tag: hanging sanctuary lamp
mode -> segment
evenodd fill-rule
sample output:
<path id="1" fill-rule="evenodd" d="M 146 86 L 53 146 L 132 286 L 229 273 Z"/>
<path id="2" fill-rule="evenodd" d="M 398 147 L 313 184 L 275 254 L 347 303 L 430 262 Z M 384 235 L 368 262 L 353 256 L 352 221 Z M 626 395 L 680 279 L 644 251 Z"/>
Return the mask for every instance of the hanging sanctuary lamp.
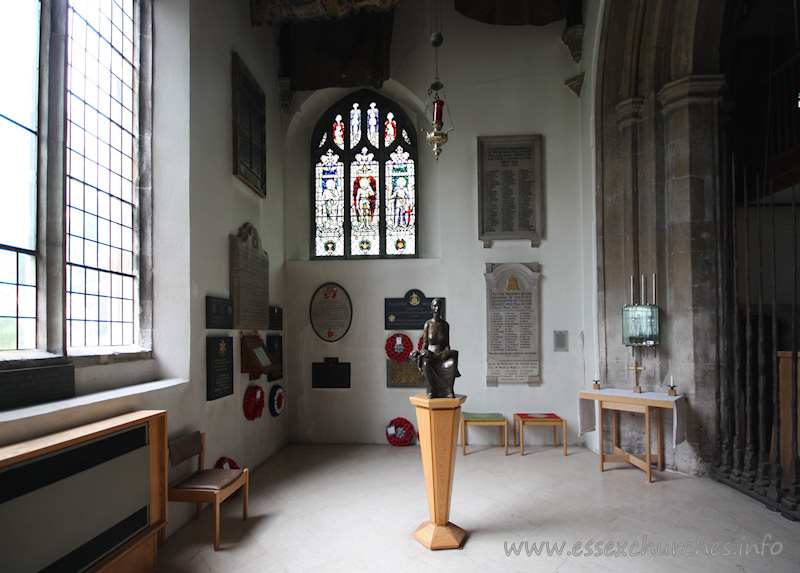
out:
<path id="1" fill-rule="evenodd" d="M 426 134 L 426 140 L 432 147 L 437 163 L 441 153 L 443 144 L 447 142 L 449 133 L 454 128 L 448 107 L 448 117 L 451 127 L 444 132 L 443 113 L 446 102 L 446 94 L 443 83 L 439 80 L 438 59 L 438 49 L 443 42 L 441 4 L 441 0 L 435 0 L 432 4 L 433 13 L 432 22 L 434 30 L 430 37 L 430 41 L 435 50 L 435 79 L 429 88 L 425 111 L 426 117 L 430 106 L 432 110 L 432 131 L 423 130 Z"/>

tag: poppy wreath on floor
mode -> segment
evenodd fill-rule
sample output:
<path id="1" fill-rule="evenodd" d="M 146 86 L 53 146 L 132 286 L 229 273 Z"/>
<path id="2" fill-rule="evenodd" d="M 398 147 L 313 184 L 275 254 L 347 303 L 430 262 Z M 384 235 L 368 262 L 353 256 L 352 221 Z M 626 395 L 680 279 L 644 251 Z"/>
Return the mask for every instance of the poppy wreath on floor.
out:
<path id="1" fill-rule="evenodd" d="M 243 409 L 246 419 L 251 421 L 257 418 L 261 417 L 265 403 L 264 392 L 262 388 L 258 385 L 251 385 L 247 390 L 244 397 Z"/>
<path id="2" fill-rule="evenodd" d="M 394 446 L 407 446 L 411 444 L 415 435 L 415 431 L 413 426 L 406 418 L 399 417 L 392 420 L 386 428 L 386 437 L 388 442 Z"/>
<path id="3" fill-rule="evenodd" d="M 393 362 L 404 362 L 408 359 L 412 349 L 413 349 L 413 344 L 411 340 L 407 335 L 400 333 L 395 333 L 388 337 L 385 346 L 386 354 Z"/>
<path id="4" fill-rule="evenodd" d="M 279 385 L 275 385 L 270 389 L 269 402 L 269 409 L 272 416 L 277 417 L 283 411 L 285 404 L 284 389 Z"/>

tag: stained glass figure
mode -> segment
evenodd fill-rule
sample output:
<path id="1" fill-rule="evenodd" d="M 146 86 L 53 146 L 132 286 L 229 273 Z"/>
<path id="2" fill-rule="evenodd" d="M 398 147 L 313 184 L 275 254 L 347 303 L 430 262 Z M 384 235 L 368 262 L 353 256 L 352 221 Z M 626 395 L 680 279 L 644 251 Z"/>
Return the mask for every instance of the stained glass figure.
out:
<path id="1" fill-rule="evenodd" d="M 361 111 L 358 103 L 354 103 L 350 112 L 350 149 L 355 148 L 360 143 L 361 137 Z"/>
<path id="2" fill-rule="evenodd" d="M 351 229 L 350 250 L 353 255 L 375 256 L 380 254 L 380 223 L 381 209 L 377 183 L 379 176 L 379 163 L 374 160 L 374 154 L 369 152 L 366 147 L 362 147 L 361 153 L 356 154 L 355 159 L 351 165 L 351 178 L 352 200 L 350 219 Z"/>
<path id="3" fill-rule="evenodd" d="M 344 126 L 341 115 L 337 115 L 334 122 L 333 127 L 333 139 L 334 143 L 342 149 L 344 149 Z"/>
<path id="4" fill-rule="evenodd" d="M 319 257 L 343 257 L 345 248 L 344 239 L 345 204 L 344 183 L 344 164 L 339 161 L 339 156 L 329 149 L 326 154 L 320 157 L 320 162 L 316 164 L 315 171 L 316 190 L 315 195 L 315 255 Z"/>
<path id="5" fill-rule="evenodd" d="M 385 147 L 390 147 L 396 138 L 397 132 L 396 120 L 395 122 L 394 118 L 394 114 L 391 112 L 387 112 L 386 119 L 384 131 L 384 142 Z"/>
<path id="6" fill-rule="evenodd" d="M 412 255 L 416 253 L 415 234 L 416 227 L 415 200 L 415 164 L 408 153 L 399 145 L 386 162 L 385 167 L 385 175 L 387 204 L 386 231 L 386 255 Z"/>
<path id="7" fill-rule="evenodd" d="M 379 146 L 379 111 L 375 102 L 371 102 L 367 114 L 367 133 L 368 141 L 376 148 Z"/>
<path id="8" fill-rule="evenodd" d="M 331 106 L 322 116 L 316 125 L 310 144 L 311 170 L 314 181 L 312 189 L 313 245 L 312 258 L 352 258 L 417 257 L 416 223 L 417 217 L 416 195 L 418 182 L 416 172 L 417 151 L 415 127 L 403 110 L 392 101 L 366 88 L 348 95 Z"/>

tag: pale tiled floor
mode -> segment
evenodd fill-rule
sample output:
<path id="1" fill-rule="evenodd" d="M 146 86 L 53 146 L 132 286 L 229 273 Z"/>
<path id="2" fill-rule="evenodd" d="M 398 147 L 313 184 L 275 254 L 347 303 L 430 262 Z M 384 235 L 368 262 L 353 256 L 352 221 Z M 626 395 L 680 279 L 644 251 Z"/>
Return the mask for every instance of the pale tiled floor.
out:
<path id="1" fill-rule="evenodd" d="M 506 458 L 501 447 L 470 446 L 466 457 L 457 454 L 450 520 L 470 532 L 462 549 L 431 552 L 411 536 L 418 525 L 429 517 L 419 447 L 328 445 L 288 445 L 251 474 L 250 519 L 241 521 L 241 498 L 230 499 L 222 506 L 221 551 L 213 551 L 211 509 L 170 536 L 158 555 L 160 572 L 445 571 L 735 571 L 794 572 L 800 569 L 800 522 L 790 522 L 754 500 L 710 479 L 655 471 L 657 482 L 646 484 L 643 471 L 624 464 L 611 464 L 619 469 L 599 473 L 597 455 L 583 447 L 570 447 L 566 458 L 560 448 L 529 445 L 523 458 L 514 447 Z M 541 543 L 549 543 L 552 555 L 535 554 Z M 598 542 L 614 556 L 596 556 Z M 573 555 L 575 543 L 581 543 L 580 556 Z M 652 553 L 659 547 L 671 555 Z M 749 545 L 750 555 L 741 555 Z"/>

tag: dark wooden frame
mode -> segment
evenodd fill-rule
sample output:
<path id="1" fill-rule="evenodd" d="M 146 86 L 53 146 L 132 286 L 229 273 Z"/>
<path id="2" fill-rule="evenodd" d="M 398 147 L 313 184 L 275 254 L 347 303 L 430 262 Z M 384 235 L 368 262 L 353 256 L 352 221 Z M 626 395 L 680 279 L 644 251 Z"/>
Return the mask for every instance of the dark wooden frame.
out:
<path id="1" fill-rule="evenodd" d="M 233 174 L 262 198 L 266 197 L 266 128 L 265 95 L 255 79 L 237 53 L 232 51 L 232 112 L 233 140 Z"/>

